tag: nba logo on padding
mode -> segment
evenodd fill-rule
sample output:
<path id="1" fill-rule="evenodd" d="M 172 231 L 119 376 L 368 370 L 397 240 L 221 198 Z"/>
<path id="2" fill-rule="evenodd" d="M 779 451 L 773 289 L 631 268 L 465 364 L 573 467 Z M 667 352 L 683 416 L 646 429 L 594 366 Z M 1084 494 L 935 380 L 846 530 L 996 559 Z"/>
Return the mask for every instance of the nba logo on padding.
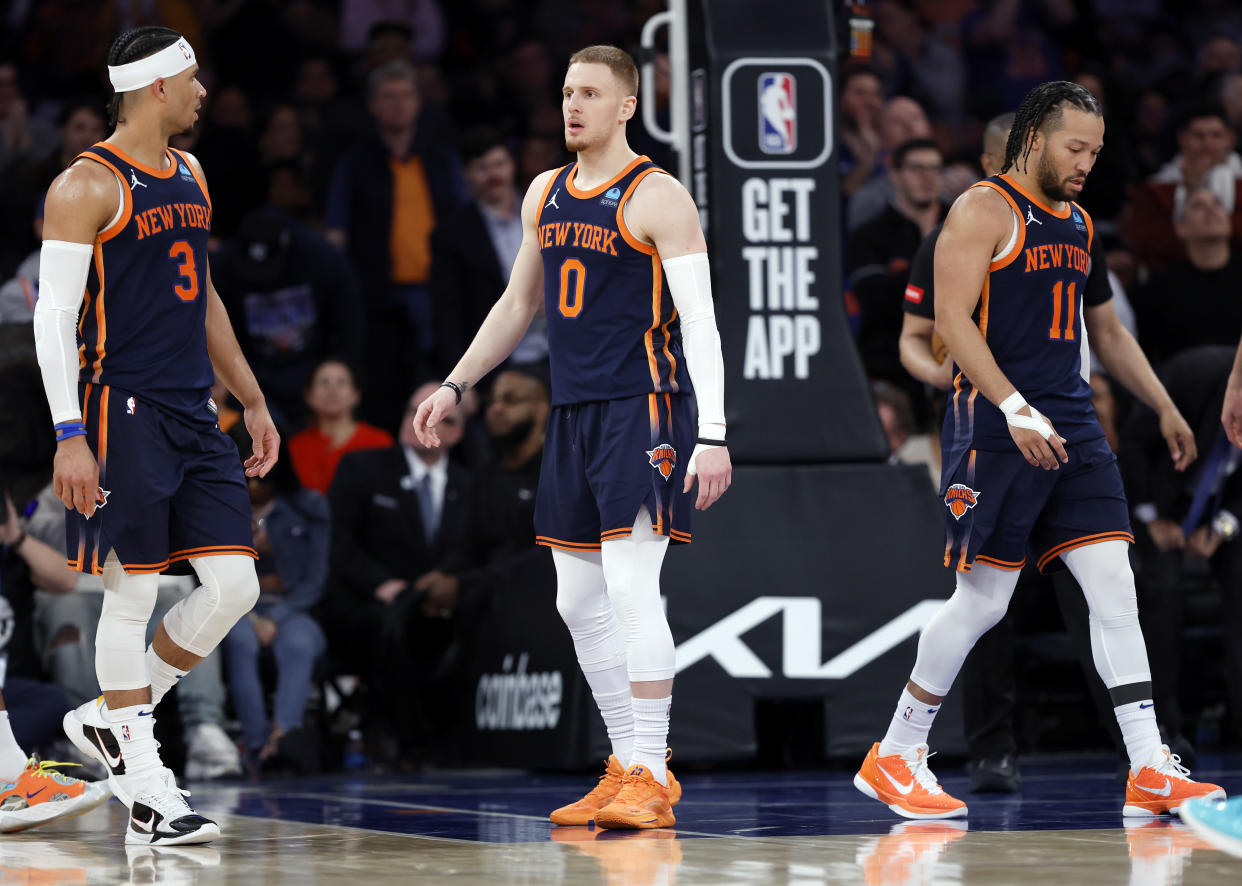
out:
<path id="1" fill-rule="evenodd" d="M 981 493 L 965 485 L 955 483 L 948 488 L 944 500 L 946 505 L 957 521 L 971 508 L 977 504 L 978 497 Z"/>
<path id="2" fill-rule="evenodd" d="M 759 76 L 758 102 L 759 109 L 759 148 L 766 154 L 792 154 L 797 148 L 797 136 L 796 79 L 793 74 L 786 72 L 765 72 Z"/>
<path id="3" fill-rule="evenodd" d="M 676 451 L 672 446 L 666 443 L 659 443 L 651 450 L 647 452 L 651 466 L 660 472 L 665 481 L 670 479 L 676 462 Z"/>

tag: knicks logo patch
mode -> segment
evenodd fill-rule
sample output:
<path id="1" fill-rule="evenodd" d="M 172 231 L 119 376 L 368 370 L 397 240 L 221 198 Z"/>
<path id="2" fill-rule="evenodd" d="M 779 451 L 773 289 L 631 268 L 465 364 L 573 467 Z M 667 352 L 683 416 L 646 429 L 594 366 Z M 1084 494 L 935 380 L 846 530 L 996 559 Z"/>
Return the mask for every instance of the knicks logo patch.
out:
<path id="1" fill-rule="evenodd" d="M 948 488 L 944 500 L 946 506 L 957 521 L 970 509 L 976 506 L 980 493 L 962 484 L 955 483 Z"/>
<path id="2" fill-rule="evenodd" d="M 670 479 L 676 463 L 676 451 L 670 444 L 660 443 L 647 453 L 650 465 L 658 471 L 666 481 Z"/>

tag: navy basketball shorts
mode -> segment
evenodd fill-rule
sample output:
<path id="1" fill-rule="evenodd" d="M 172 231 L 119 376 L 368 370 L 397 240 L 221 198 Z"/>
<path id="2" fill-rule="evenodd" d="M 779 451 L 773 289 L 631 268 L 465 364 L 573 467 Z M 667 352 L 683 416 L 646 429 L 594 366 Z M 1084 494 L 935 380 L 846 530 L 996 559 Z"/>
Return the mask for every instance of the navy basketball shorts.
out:
<path id="1" fill-rule="evenodd" d="M 98 507 L 90 520 L 77 511 L 67 510 L 67 535 L 69 567 L 100 575 L 109 552 L 114 551 L 127 573 L 158 573 L 174 561 L 216 554 L 240 554 L 257 557 L 253 544 L 249 495 L 240 456 L 234 442 L 216 427 L 208 405 L 204 404 L 202 421 L 193 423 L 159 407 L 139 395 L 108 386 L 86 384 L 83 390 L 83 419 L 87 428 L 87 441 L 98 462 L 100 491 Z"/>
<path id="2" fill-rule="evenodd" d="M 1019 570 L 1026 564 L 1028 545 L 1041 572 L 1061 567 L 1060 555 L 1081 546 L 1108 540 L 1134 541 L 1129 521 L 1128 507 L 1116 459 L 1104 437 L 1065 447 L 1069 461 L 1054 472 L 1030 465 L 1015 446 L 1011 451 L 972 450 L 956 465 L 945 465 L 941 493 L 945 516 L 946 541 L 944 565 L 966 573 L 976 562 L 1007 570 Z"/>
<path id="3" fill-rule="evenodd" d="M 536 543 L 568 550 L 599 551 L 602 541 L 630 536 L 640 508 L 646 505 L 655 532 L 678 542 L 689 542 L 693 496 L 683 492 L 686 462 L 696 442 L 693 398 L 685 395 L 650 394 L 621 399 L 555 406 L 549 418 L 535 512 Z"/>

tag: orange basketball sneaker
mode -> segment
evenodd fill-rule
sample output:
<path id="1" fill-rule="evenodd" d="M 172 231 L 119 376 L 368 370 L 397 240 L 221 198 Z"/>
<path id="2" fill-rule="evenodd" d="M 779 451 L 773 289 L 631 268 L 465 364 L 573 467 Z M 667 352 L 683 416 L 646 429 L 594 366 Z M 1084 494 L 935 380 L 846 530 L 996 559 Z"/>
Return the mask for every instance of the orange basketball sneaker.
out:
<path id="1" fill-rule="evenodd" d="M 625 774 L 625 770 L 614 755 L 609 755 L 604 773 L 595 787 L 581 799 L 553 811 L 549 817 L 554 824 L 565 826 L 580 826 L 587 825 L 593 821 L 597 811 L 612 802 L 620 790 Z M 676 805 L 681 798 L 682 790 L 671 770 L 667 770 L 667 775 L 670 805 Z M 671 748 L 666 752 L 666 761 L 671 759 Z"/>
<path id="2" fill-rule="evenodd" d="M 1167 745 L 1162 745 L 1160 749 L 1144 767 L 1136 774 L 1132 772 L 1127 780 L 1126 801 L 1122 811 L 1123 815 L 1148 817 L 1156 815 L 1176 813 L 1183 802 L 1200 796 L 1210 800 L 1226 798 L 1224 790 L 1215 784 L 1196 782 L 1189 778 L 1189 770 L 1181 765 L 1179 756 L 1171 753 Z"/>
<path id="3" fill-rule="evenodd" d="M 625 773 L 620 790 L 610 803 L 596 812 L 594 819 L 597 827 L 608 829 L 642 829 L 674 826 L 676 820 L 672 810 L 671 791 L 674 780 L 670 777 L 668 786 L 661 785 L 645 765 L 633 764 Z"/>
<path id="4" fill-rule="evenodd" d="M 929 755 L 927 744 L 916 745 L 904 753 L 880 757 L 878 741 L 871 748 L 854 780 L 855 787 L 866 795 L 882 802 L 898 815 L 911 819 L 942 819 L 964 817 L 968 814 L 966 804 L 946 793 L 940 786 L 927 764 Z"/>
<path id="5" fill-rule="evenodd" d="M 86 782 L 60 773 L 54 767 L 79 764 L 42 762 L 31 756 L 16 782 L 0 785 L 0 833 L 19 831 L 52 821 L 73 817 L 96 807 L 112 795 L 106 781 Z"/>

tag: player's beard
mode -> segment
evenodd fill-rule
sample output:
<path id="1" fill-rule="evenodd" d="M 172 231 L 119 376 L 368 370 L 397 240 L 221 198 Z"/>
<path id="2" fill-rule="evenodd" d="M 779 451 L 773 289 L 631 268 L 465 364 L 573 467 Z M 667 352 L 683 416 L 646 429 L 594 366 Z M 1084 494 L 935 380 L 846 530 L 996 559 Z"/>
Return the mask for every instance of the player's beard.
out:
<path id="1" fill-rule="evenodd" d="M 572 134 L 566 131 L 565 138 L 565 144 L 568 151 L 572 153 L 577 153 L 582 151 L 589 145 L 589 141 L 580 134 Z"/>
<path id="2" fill-rule="evenodd" d="M 1053 201 L 1058 202 L 1070 201 L 1075 196 L 1065 186 L 1067 179 L 1061 177 L 1045 151 L 1041 156 L 1037 170 L 1037 184 L 1041 191 Z"/>

